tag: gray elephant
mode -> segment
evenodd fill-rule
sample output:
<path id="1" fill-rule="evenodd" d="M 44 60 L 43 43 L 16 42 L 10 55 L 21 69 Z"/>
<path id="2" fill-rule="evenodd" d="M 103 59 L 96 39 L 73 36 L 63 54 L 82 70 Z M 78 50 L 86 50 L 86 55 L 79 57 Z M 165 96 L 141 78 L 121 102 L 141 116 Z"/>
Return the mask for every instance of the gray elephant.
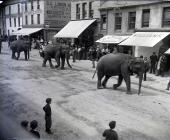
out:
<path id="1" fill-rule="evenodd" d="M 69 46 L 65 45 L 57 45 L 53 46 L 52 44 L 48 44 L 43 51 L 43 53 L 39 55 L 43 57 L 43 62 L 42 67 L 46 67 L 46 62 L 49 61 L 50 67 L 53 68 L 54 68 L 53 63 L 52 65 L 51 59 L 54 58 L 56 60 L 57 64 L 55 67 L 57 68 L 60 67 L 60 59 L 61 61 L 61 69 L 64 69 L 65 61 L 66 58 L 67 63 L 70 68 L 72 68 L 69 62 L 69 58 L 70 54 L 69 56 L 70 49 L 69 51 Z"/>
<path id="2" fill-rule="evenodd" d="M 98 89 L 107 87 L 106 86 L 106 84 L 108 80 L 111 76 L 118 76 L 118 83 L 113 85 L 113 88 L 116 89 L 121 85 L 123 79 L 124 79 L 126 84 L 127 90 L 127 94 L 131 93 L 131 85 L 130 76 L 132 73 L 136 73 L 139 77 L 139 87 L 138 94 L 140 94 L 142 81 L 143 77 L 143 74 L 145 70 L 144 61 L 140 59 L 135 58 L 129 55 L 121 53 L 116 53 L 118 54 L 109 54 L 102 57 L 101 58 L 98 62 L 96 70 L 97 72 L 98 80 L 97 87 Z M 102 83 L 101 82 L 101 81 L 104 76 L 106 76 L 105 77 Z"/>
<path id="3" fill-rule="evenodd" d="M 10 45 L 10 49 L 12 50 L 12 59 L 14 59 L 18 60 L 20 56 L 20 53 L 23 52 L 24 52 L 25 58 L 25 60 L 28 60 L 29 58 L 29 52 L 30 50 L 29 49 L 30 47 L 28 42 L 22 39 L 17 40 L 13 41 Z M 15 53 L 17 53 L 17 58 L 15 54 Z"/>

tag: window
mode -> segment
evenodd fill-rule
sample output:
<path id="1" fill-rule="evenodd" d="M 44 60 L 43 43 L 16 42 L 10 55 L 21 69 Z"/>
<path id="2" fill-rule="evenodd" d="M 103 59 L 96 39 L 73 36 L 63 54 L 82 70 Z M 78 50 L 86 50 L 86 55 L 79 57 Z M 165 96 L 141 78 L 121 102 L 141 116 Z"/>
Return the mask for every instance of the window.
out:
<path id="1" fill-rule="evenodd" d="M 27 7 L 27 3 L 25 3 L 25 10 L 26 12 L 28 8 Z"/>
<path id="2" fill-rule="evenodd" d="M 115 13 L 115 30 L 121 30 L 122 18 L 122 13 Z"/>
<path id="3" fill-rule="evenodd" d="M 37 0 L 37 9 L 40 9 L 40 2 L 41 1 Z"/>
<path id="4" fill-rule="evenodd" d="M 9 6 L 9 15 L 11 15 L 11 6 Z"/>
<path id="5" fill-rule="evenodd" d="M 25 19 L 25 24 L 28 25 L 28 16 L 26 14 Z"/>
<path id="6" fill-rule="evenodd" d="M 165 27 L 170 26 L 170 7 L 165 7 L 163 10 L 163 17 L 162 26 Z"/>
<path id="7" fill-rule="evenodd" d="M 101 28 L 102 30 L 106 30 L 106 22 L 107 24 L 106 19 L 106 14 L 102 14 L 104 15 L 101 15 Z"/>
<path id="8" fill-rule="evenodd" d="M 87 17 L 87 3 L 83 3 L 82 8 L 82 17 L 83 19 Z"/>
<path id="9" fill-rule="evenodd" d="M 20 26 L 20 17 L 18 17 L 18 26 Z"/>
<path id="10" fill-rule="evenodd" d="M 12 25 L 11 18 L 9 18 L 10 27 L 12 27 Z"/>
<path id="11" fill-rule="evenodd" d="M 129 12 L 128 26 L 128 29 L 135 29 L 136 16 L 136 12 Z"/>
<path id="12" fill-rule="evenodd" d="M 32 18 L 34 18 L 32 14 L 31 17 L 31 24 L 34 24 L 34 19 Z"/>
<path id="13" fill-rule="evenodd" d="M 20 14 L 20 4 L 18 4 L 18 14 Z"/>
<path id="14" fill-rule="evenodd" d="M 40 24 L 40 14 L 37 14 L 37 24 Z"/>
<path id="15" fill-rule="evenodd" d="M 89 18 L 93 18 L 94 11 L 92 9 L 92 2 L 89 2 Z"/>
<path id="16" fill-rule="evenodd" d="M 14 27 L 16 27 L 16 18 L 14 18 Z"/>
<path id="17" fill-rule="evenodd" d="M 150 9 L 145 9 L 143 10 L 142 19 L 142 27 L 149 27 L 149 23 L 150 15 Z"/>
<path id="18" fill-rule="evenodd" d="M 76 4 L 76 19 L 80 19 L 80 4 Z"/>
<path id="19" fill-rule="evenodd" d="M 34 9 L 33 4 L 33 0 L 31 0 L 31 10 L 33 10 Z"/>

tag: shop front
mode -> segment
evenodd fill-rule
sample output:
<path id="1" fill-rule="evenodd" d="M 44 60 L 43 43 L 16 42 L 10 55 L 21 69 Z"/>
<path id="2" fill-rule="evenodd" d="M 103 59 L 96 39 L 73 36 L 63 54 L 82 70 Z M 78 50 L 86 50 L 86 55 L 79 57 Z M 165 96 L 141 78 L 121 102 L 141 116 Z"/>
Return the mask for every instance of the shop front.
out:
<path id="1" fill-rule="evenodd" d="M 89 20 L 79 20 L 71 21 L 63 28 L 54 36 L 57 39 L 63 39 L 68 40 L 72 43 L 70 44 L 74 44 L 78 47 L 83 49 L 85 53 L 85 55 L 84 59 L 86 59 L 86 56 L 88 51 L 90 47 L 90 46 L 94 45 L 94 33 L 97 25 L 96 23 L 96 19 L 93 19 Z"/>
<path id="2" fill-rule="evenodd" d="M 161 53 L 165 52 L 168 48 L 169 45 L 166 43 L 168 43 L 167 38 L 169 41 L 169 36 L 170 32 L 136 32 L 127 39 L 119 44 L 119 46 L 123 46 L 124 47 L 129 46 L 133 46 L 135 47 L 134 52 L 134 56 L 136 57 L 140 57 L 138 56 L 142 55 L 149 58 L 152 54 L 154 51 L 158 55 Z"/>

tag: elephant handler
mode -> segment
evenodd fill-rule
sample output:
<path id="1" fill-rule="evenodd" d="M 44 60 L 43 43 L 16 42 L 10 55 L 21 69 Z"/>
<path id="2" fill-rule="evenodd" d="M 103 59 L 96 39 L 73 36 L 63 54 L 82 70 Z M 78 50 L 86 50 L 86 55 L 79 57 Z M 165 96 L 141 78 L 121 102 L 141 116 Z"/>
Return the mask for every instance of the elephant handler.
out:
<path id="1" fill-rule="evenodd" d="M 47 98 L 46 101 L 47 104 L 43 107 L 43 109 L 45 113 L 45 123 L 46 131 L 48 134 L 52 134 L 51 129 L 52 122 L 51 115 L 51 106 L 50 106 L 52 99 L 51 98 Z"/>

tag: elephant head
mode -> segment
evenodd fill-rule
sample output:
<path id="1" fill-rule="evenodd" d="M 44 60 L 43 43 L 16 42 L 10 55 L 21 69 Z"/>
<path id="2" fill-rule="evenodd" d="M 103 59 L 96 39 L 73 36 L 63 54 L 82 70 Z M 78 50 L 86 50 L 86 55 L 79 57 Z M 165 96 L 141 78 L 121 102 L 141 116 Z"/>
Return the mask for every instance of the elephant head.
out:
<path id="1" fill-rule="evenodd" d="M 143 75 L 145 71 L 145 66 L 144 61 L 139 58 L 133 58 L 131 59 L 130 59 L 129 63 L 129 67 L 130 73 L 134 73 L 138 75 L 139 79 L 139 84 L 138 95 L 139 95 L 141 91 L 141 87 L 143 78 Z"/>

